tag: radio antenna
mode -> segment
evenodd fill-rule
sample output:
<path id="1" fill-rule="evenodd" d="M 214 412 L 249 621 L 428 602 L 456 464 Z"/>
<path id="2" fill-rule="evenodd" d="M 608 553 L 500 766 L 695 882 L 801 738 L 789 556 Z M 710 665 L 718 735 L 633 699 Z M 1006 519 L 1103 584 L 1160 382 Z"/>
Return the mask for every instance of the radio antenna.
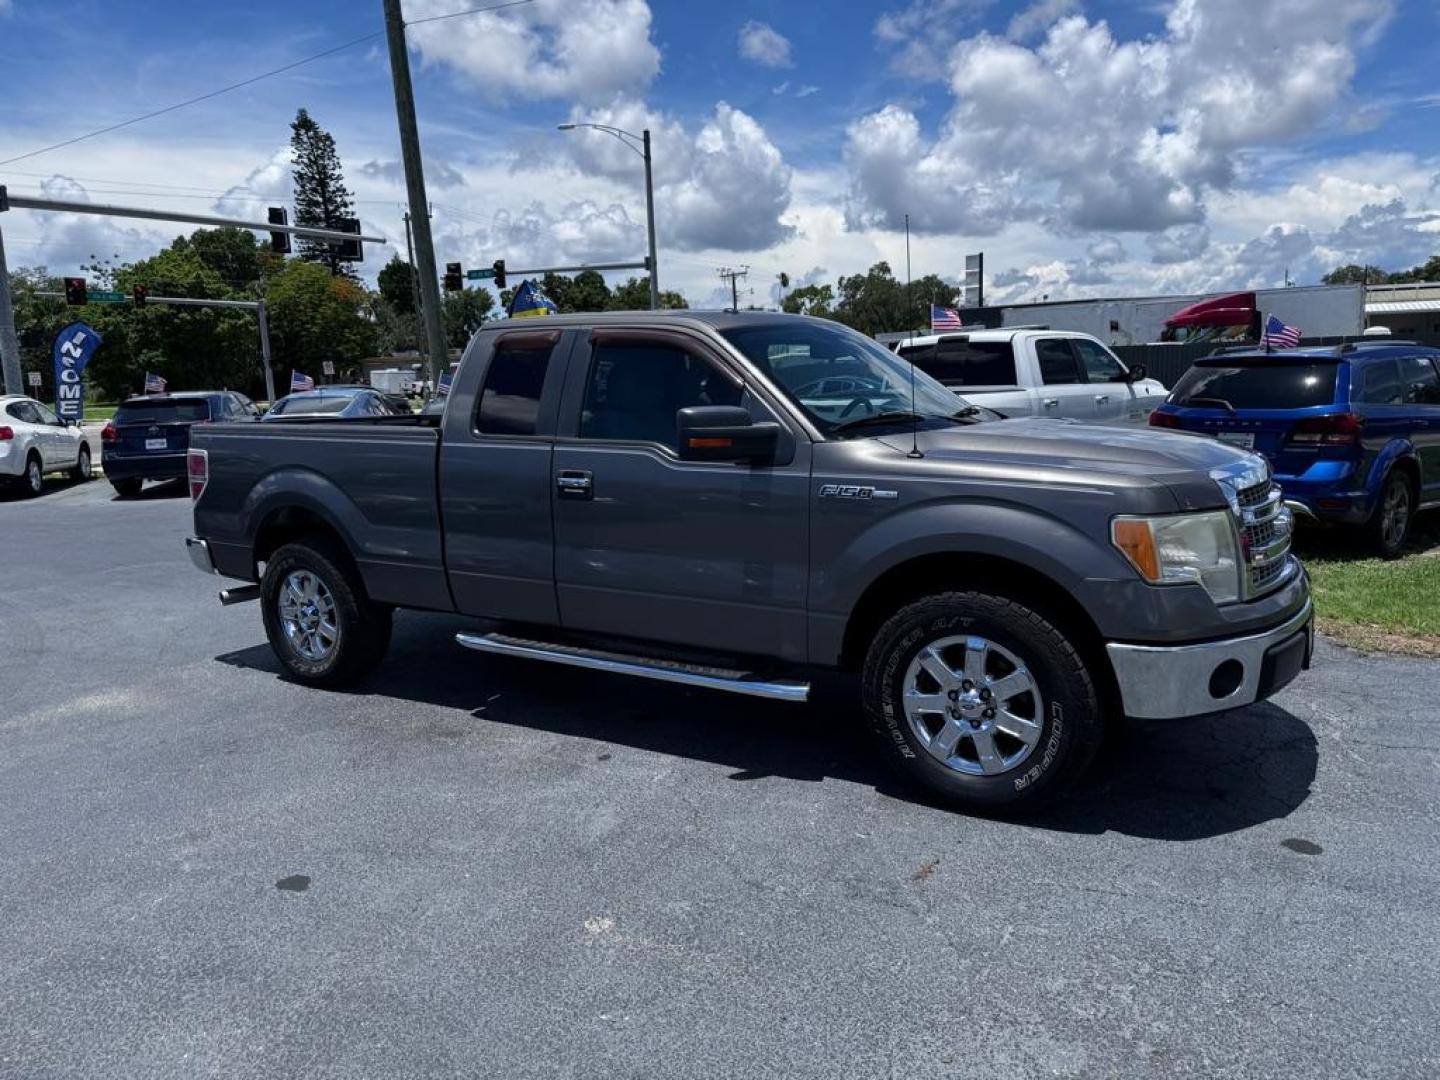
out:
<path id="1" fill-rule="evenodd" d="M 907 456 L 913 459 L 923 458 L 923 454 L 918 450 L 918 437 L 919 419 L 916 407 L 916 381 L 914 352 L 912 348 L 909 354 L 912 426 L 912 449 Z M 905 310 L 907 321 L 911 321 L 910 305 L 913 301 L 913 294 L 910 247 L 909 216 L 907 212 L 905 219 L 906 268 L 907 273 Z M 913 327 L 908 329 L 911 336 L 907 340 L 913 344 Z"/>

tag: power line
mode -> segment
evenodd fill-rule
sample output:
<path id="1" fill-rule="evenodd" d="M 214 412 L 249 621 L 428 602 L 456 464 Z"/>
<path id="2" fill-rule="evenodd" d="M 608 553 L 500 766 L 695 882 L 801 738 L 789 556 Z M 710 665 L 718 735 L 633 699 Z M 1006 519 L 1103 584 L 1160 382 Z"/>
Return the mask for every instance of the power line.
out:
<path id="1" fill-rule="evenodd" d="M 0 167 L 24 160 L 137 124 L 222 95 L 330 56 L 384 35 L 384 30 L 378 30 L 282 66 L 201 95 L 44 147 L 1 161 Z M 507 2 L 487 7 L 474 8 L 414 21 L 411 25 L 514 7 L 534 2 L 534 0 L 511 0 Z"/>

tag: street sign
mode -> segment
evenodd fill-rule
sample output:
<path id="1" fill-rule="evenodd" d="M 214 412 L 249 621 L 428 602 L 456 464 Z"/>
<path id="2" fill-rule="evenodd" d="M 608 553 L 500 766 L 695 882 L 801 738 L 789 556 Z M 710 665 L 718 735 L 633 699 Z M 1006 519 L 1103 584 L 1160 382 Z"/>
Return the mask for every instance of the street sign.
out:
<path id="1" fill-rule="evenodd" d="M 87 295 L 87 302 L 91 303 L 112 304 L 130 303 L 131 298 L 122 292 L 110 291 L 88 290 Z"/>
<path id="2" fill-rule="evenodd" d="M 467 271 L 466 276 L 467 280 L 481 280 L 492 279 L 496 276 L 493 268 L 485 268 L 483 269 L 474 269 Z"/>
<path id="3" fill-rule="evenodd" d="M 322 362 L 322 371 L 325 376 L 335 376 L 335 362 L 326 360 Z"/>
<path id="4" fill-rule="evenodd" d="M 28 377 L 28 384 L 33 387 L 40 387 L 42 384 L 42 377 L 40 372 L 36 371 L 31 371 L 27 373 Z"/>

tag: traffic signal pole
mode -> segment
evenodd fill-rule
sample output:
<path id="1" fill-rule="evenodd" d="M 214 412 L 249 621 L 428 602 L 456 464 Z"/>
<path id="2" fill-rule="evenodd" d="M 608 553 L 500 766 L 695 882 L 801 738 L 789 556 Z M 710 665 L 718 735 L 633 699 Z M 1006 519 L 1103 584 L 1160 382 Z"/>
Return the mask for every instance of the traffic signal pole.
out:
<path id="1" fill-rule="evenodd" d="M 384 0 L 384 12 L 402 155 L 420 291 L 420 299 L 430 359 L 426 378 L 433 391 L 437 387 L 439 374 L 448 366 L 448 350 L 443 326 L 441 301 L 425 187 L 409 62 L 400 0 Z"/>
<path id="2" fill-rule="evenodd" d="M 13 306 L 9 285 L 8 267 L 6 262 L 2 232 L 0 232 L 0 365 L 3 369 L 4 393 L 9 394 L 24 394 L 18 340 L 15 327 Z"/>

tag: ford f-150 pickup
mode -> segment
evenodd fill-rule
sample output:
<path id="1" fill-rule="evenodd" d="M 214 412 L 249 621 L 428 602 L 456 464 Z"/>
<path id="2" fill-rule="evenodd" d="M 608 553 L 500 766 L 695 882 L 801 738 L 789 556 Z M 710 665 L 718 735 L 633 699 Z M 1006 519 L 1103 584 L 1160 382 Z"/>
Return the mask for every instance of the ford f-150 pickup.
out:
<path id="1" fill-rule="evenodd" d="M 1177 720 L 1247 705 L 1278 691 L 1310 662 L 1313 618 L 1306 573 L 1289 551 L 1291 520 L 1263 458 L 1207 438 L 1045 419 L 995 420 L 866 337 L 829 321 L 774 314 L 685 312 L 558 316 L 485 326 L 467 348 L 442 415 L 196 426 L 188 461 L 196 535 L 186 542 L 197 566 L 246 583 L 221 592 L 223 602 L 258 599 L 273 652 L 294 680 L 323 688 L 361 680 L 385 654 L 396 607 L 473 616 L 457 643 L 484 652 L 790 701 L 805 701 L 817 669 L 851 670 L 880 751 L 910 780 L 958 806 L 1026 810 L 1066 789 L 1092 759 L 1107 721 L 1123 716 Z"/>

